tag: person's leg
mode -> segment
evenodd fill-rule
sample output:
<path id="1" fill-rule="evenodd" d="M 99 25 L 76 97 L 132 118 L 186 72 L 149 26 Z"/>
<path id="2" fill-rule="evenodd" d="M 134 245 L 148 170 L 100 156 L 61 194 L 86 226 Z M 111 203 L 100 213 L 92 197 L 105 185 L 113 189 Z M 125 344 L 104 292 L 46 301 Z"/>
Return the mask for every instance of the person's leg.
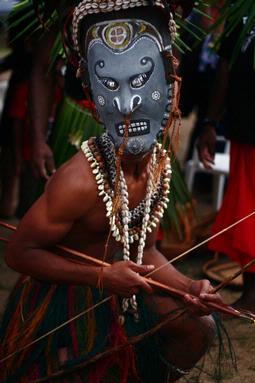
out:
<path id="1" fill-rule="evenodd" d="M 171 383 L 177 381 L 181 376 L 194 367 L 194 366 L 206 352 L 210 346 L 215 336 L 215 327 L 214 322 L 211 316 L 196 317 L 185 311 L 185 306 L 180 302 L 174 300 L 169 297 L 156 295 L 158 296 L 145 298 L 145 302 L 149 309 L 158 317 L 169 315 L 169 322 L 159 331 L 158 336 L 159 345 L 161 357 L 166 371 L 166 379 L 164 383 Z"/>

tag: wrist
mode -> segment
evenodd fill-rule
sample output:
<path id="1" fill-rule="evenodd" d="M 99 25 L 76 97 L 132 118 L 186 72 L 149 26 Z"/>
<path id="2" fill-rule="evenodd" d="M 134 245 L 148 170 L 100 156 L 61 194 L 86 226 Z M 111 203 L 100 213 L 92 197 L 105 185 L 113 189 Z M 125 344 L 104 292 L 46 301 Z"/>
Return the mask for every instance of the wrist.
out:
<path id="1" fill-rule="evenodd" d="M 39 130 L 35 129 L 32 129 L 32 137 L 35 142 L 45 142 L 46 140 L 46 131 L 44 131 L 40 129 L 41 130 L 37 129 Z"/>

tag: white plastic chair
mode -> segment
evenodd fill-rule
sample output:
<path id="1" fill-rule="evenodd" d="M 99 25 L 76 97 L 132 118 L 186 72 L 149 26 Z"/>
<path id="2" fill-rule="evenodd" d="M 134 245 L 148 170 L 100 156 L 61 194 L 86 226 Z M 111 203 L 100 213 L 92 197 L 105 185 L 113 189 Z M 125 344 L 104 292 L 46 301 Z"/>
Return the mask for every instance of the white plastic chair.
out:
<path id="1" fill-rule="evenodd" d="M 226 177 L 228 176 L 229 172 L 230 154 L 229 156 L 230 146 L 230 142 L 221 136 L 217 136 L 217 142 L 224 142 L 224 148 L 223 152 L 215 152 L 214 164 L 212 169 L 205 169 L 202 163 L 199 159 L 196 144 L 194 146 L 193 154 L 191 159 L 186 162 L 185 167 L 185 178 L 189 191 L 192 192 L 194 184 L 194 179 L 197 172 L 204 173 L 212 174 L 214 177 L 213 203 L 215 209 L 218 211 L 221 205 L 224 193 L 224 188 Z"/>

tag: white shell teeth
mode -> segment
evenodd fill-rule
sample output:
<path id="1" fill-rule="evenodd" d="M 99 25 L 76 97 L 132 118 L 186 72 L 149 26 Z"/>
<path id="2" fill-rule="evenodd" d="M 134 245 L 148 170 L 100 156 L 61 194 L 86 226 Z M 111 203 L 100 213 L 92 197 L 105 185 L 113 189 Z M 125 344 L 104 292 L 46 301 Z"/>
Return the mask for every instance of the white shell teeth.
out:
<path id="1" fill-rule="evenodd" d="M 103 199 L 103 202 L 107 202 L 109 198 L 108 195 L 105 195 Z"/>
<path id="2" fill-rule="evenodd" d="M 128 129 L 129 134 L 136 133 L 138 132 L 138 134 L 140 133 L 142 134 L 146 132 L 144 131 L 148 131 L 148 125 L 146 121 L 139 121 L 135 122 L 131 122 Z M 118 126 L 119 133 L 122 135 L 123 135 L 125 130 L 125 126 L 126 125 L 122 124 Z"/>

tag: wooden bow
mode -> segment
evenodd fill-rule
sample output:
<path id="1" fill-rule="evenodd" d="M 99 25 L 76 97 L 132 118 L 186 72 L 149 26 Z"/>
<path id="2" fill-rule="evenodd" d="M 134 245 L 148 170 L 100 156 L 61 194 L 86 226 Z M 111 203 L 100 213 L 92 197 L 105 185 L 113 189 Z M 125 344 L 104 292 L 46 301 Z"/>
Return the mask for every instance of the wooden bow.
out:
<path id="1" fill-rule="evenodd" d="M 175 258 L 167 262 L 163 265 L 149 273 L 145 278 L 146 282 L 150 284 L 153 288 L 167 293 L 178 298 L 183 299 L 187 293 L 169 286 L 165 285 L 150 278 L 151 275 L 160 269 L 177 260 L 178 260 L 194 250 L 208 242 L 212 239 L 235 226 L 241 222 L 255 214 L 255 210 L 253 212 L 232 224 L 226 228 L 181 254 Z M 255 324 L 255 315 L 252 313 L 247 311 L 243 312 L 235 309 L 230 306 L 223 304 L 219 304 L 211 302 L 202 303 L 214 311 L 215 311 L 229 315 L 249 322 Z M 70 319 L 56 328 L 25 346 L 10 355 L 8 355 L 3 359 L 0 362 L 1 363 L 12 357 L 27 348 L 46 337 L 55 332 L 60 328 L 75 320 L 79 317 L 86 314 L 90 310 L 92 310 L 110 299 L 112 297 L 108 297 L 92 307 Z M 55 246 L 68 254 L 76 257 L 76 259 L 86 261 L 102 267 L 110 267 L 111 264 L 89 256 L 76 250 L 60 245 Z M 228 285 L 230 281 L 231 281 L 255 263 L 255 259 L 247 264 L 239 271 L 213 289 L 213 293 Z M 166 319 L 157 325 L 150 331 L 138 337 L 136 337 L 131 341 L 134 343 L 140 341 L 145 336 L 150 335 L 166 324 Z M 16 227 L 5 222 L 0 221 L 0 225 L 11 230 L 16 230 Z M 64 371 L 60 372 L 52 375 L 58 377 L 71 372 Z M 36 383 L 43 382 L 48 380 L 52 377 L 47 377 L 33 382 Z M 182 309 L 177 315 L 181 315 L 185 313 L 187 309 Z M 0 240 L 6 242 L 10 241 L 4 237 L 0 237 Z M 92 361 L 85 361 L 86 365 L 94 362 L 94 358 Z M 109 350 L 106 352 L 114 352 L 119 350 Z M 105 352 L 98 356 L 101 357 L 105 356 Z M 117 347 L 125 347 L 125 345 L 121 345 Z M 97 361 L 99 357 L 95 357 Z M 76 369 L 80 369 L 78 365 Z"/>

